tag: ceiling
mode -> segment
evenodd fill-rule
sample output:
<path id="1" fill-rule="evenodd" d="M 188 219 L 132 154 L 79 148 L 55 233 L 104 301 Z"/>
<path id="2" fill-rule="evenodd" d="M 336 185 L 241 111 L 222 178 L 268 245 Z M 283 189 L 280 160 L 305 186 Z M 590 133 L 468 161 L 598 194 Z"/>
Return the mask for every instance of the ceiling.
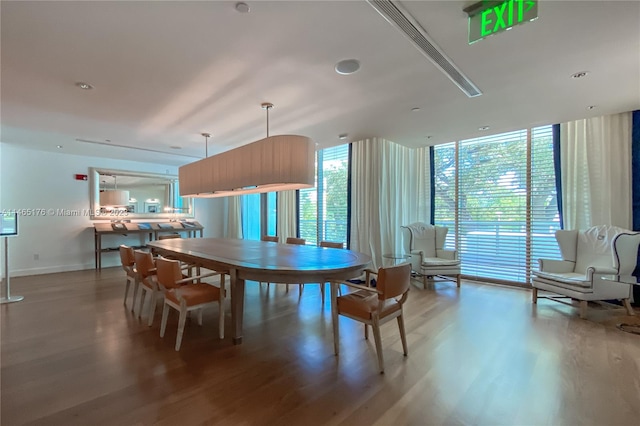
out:
<path id="1" fill-rule="evenodd" d="M 311 137 L 322 148 L 376 135 L 413 148 L 510 130 L 632 110 L 640 108 L 640 3 L 635 1 L 541 1 L 537 19 L 470 45 L 467 41 L 467 17 L 462 8 L 475 2 L 445 1 L 410 1 L 401 3 L 457 67 L 484 93 L 470 99 L 366 1 L 248 1 L 250 13 L 238 13 L 233 2 L 62 2 L 1 2 L 1 142 L 44 150 L 181 165 L 205 156 L 204 132 L 212 133 L 208 147 L 209 156 L 266 137 L 266 114 L 260 103 L 271 102 L 276 106 L 270 111 L 270 134 L 299 134 Z M 333 68 L 338 61 L 351 58 L 360 60 L 361 70 L 351 75 L 338 75 Z M 78 88 L 76 82 L 87 82 L 95 87 L 90 91 Z M 585 78 L 571 79 L 572 73 L 589 71 Z M 347 132 L 345 141 L 337 137 Z"/>

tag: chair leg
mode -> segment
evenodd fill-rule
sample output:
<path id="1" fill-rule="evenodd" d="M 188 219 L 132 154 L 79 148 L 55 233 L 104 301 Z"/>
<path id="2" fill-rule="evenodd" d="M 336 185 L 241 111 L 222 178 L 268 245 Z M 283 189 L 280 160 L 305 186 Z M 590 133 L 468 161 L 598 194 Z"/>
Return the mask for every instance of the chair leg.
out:
<path id="1" fill-rule="evenodd" d="M 183 336 L 187 313 L 186 306 L 181 306 L 181 307 L 179 315 L 178 328 L 176 340 L 175 351 L 179 351 L 181 344 L 182 338 Z"/>
<path id="2" fill-rule="evenodd" d="M 124 305 L 126 305 L 126 301 L 127 299 L 130 286 L 131 282 L 129 278 L 127 278 L 126 283 L 124 299 Z"/>
<path id="3" fill-rule="evenodd" d="M 138 310 L 138 318 L 141 318 L 142 314 L 142 310 L 144 306 L 144 302 L 146 297 L 147 292 L 146 287 L 142 287 L 142 292 L 140 296 L 140 300 Z"/>
<path id="4" fill-rule="evenodd" d="M 364 336 L 365 340 L 368 340 L 369 335 L 368 331 L 368 327 L 366 323 L 364 325 Z"/>
<path id="5" fill-rule="evenodd" d="M 424 275 L 423 273 L 423 289 L 427 289 L 427 275 Z"/>
<path id="6" fill-rule="evenodd" d="M 538 293 L 538 289 L 534 287 L 533 286 L 532 293 L 532 302 L 533 304 L 537 304 Z"/>
<path id="7" fill-rule="evenodd" d="M 384 373 L 384 364 L 382 350 L 380 331 L 380 326 L 378 318 L 374 316 L 372 326 L 374 337 L 377 355 L 380 373 Z"/>
<path id="8" fill-rule="evenodd" d="M 285 289 L 286 289 L 285 292 L 286 293 L 290 292 L 289 291 L 289 284 L 284 285 L 286 286 Z"/>
<path id="9" fill-rule="evenodd" d="M 623 299 L 623 303 L 627 311 L 627 314 L 632 316 L 636 315 L 635 314 L 633 307 L 631 306 L 629 298 L 625 298 L 627 299 Z"/>
<path id="10" fill-rule="evenodd" d="M 585 300 L 581 300 L 583 301 L 580 301 L 580 318 L 582 319 L 586 319 L 586 315 L 588 304 L 589 303 Z"/>
<path id="11" fill-rule="evenodd" d="M 400 333 L 403 349 L 404 355 L 407 356 L 408 354 L 408 350 L 407 346 L 405 330 L 403 318 L 403 315 L 399 315 L 397 318 L 398 325 Z"/>
<path id="12" fill-rule="evenodd" d="M 457 287 L 460 288 L 461 284 L 461 280 L 460 275 L 459 273 L 456 277 L 456 279 Z"/>
<path id="13" fill-rule="evenodd" d="M 169 305 L 165 303 L 163 309 L 161 324 L 160 335 L 160 337 L 164 337 L 168 317 L 169 309 Z"/>
<path id="14" fill-rule="evenodd" d="M 139 283 L 136 279 L 136 281 L 134 284 L 133 295 L 133 299 L 131 307 L 131 311 L 135 313 L 136 300 L 138 292 Z"/>
<path id="15" fill-rule="evenodd" d="M 148 326 L 151 327 L 154 319 L 157 301 L 157 293 L 154 289 L 153 291 L 152 289 L 151 298 L 148 314 Z"/>
<path id="16" fill-rule="evenodd" d="M 325 283 L 320 283 L 321 301 L 323 306 L 324 306 L 325 300 Z"/>

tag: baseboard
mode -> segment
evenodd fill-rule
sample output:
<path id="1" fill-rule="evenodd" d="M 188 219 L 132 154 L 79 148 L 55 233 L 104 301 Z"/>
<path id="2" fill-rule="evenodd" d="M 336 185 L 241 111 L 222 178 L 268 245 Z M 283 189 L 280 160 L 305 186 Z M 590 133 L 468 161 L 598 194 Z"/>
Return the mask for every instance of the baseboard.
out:
<path id="1" fill-rule="evenodd" d="M 10 277 L 18 277 L 36 275 L 74 271 L 90 269 L 94 269 L 94 264 L 90 263 L 88 264 L 80 264 L 70 265 L 54 266 L 16 270 L 10 270 Z"/>

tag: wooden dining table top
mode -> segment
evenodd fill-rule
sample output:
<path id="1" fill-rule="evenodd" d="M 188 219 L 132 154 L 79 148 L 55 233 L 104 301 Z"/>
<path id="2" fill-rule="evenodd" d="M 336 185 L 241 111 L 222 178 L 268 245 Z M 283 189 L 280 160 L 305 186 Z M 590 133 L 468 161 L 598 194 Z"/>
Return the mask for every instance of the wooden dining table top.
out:
<path id="1" fill-rule="evenodd" d="M 205 267 L 209 266 L 220 269 L 237 269 L 245 279 L 251 279 L 256 274 L 259 279 L 264 280 L 264 275 L 294 274 L 296 278 L 291 282 L 299 282 L 306 277 L 315 283 L 319 276 L 345 278 L 351 272 L 360 272 L 372 261 L 369 256 L 355 251 L 306 245 L 299 245 L 249 240 L 214 238 L 199 238 L 177 239 L 154 241 L 147 244 L 158 252 L 180 257 L 187 261 L 193 261 Z"/>

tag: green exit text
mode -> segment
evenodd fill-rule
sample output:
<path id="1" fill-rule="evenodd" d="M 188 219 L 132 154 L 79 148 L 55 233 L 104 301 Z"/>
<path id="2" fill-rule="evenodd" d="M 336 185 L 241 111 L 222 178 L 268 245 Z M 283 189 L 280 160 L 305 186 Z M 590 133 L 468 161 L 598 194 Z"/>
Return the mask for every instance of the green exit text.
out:
<path id="1" fill-rule="evenodd" d="M 483 2 L 483 6 L 475 11 L 469 18 L 469 44 L 493 34 L 509 29 L 514 26 L 538 18 L 538 0 L 508 0 L 501 2 Z"/>

